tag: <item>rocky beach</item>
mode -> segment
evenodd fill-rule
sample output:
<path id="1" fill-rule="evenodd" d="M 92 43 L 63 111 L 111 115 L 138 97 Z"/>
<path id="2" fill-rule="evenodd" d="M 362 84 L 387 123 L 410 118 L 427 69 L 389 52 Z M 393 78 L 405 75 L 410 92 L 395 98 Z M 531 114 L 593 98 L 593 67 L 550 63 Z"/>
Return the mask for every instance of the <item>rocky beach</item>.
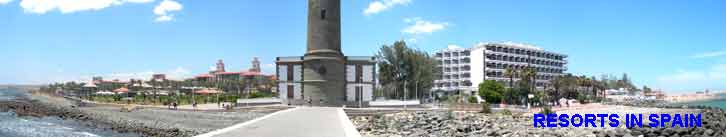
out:
<path id="1" fill-rule="evenodd" d="M 132 136 L 171 137 L 188 137 L 226 127 L 231 125 L 249 120 L 280 110 L 286 109 L 286 107 L 271 107 L 244 109 L 240 109 L 228 111 L 196 111 L 172 110 L 161 108 L 140 108 L 131 112 L 120 112 L 120 107 L 116 106 L 100 105 L 91 105 L 80 107 L 73 102 L 63 98 L 44 95 L 30 95 L 26 96 L 20 96 L 14 99 L 0 100 L 0 112 L 11 112 L 19 117 L 43 118 L 46 117 L 57 117 L 61 119 L 76 121 L 85 127 L 107 131 L 111 131 L 121 133 L 128 133 Z"/>
<path id="2" fill-rule="evenodd" d="M 551 137 L 624 137 L 652 136 L 655 137 L 662 136 L 666 137 L 675 136 L 713 136 L 715 137 L 726 136 L 726 111 L 719 109 L 674 109 L 646 108 L 622 106 L 608 106 L 604 107 L 574 110 L 558 111 L 558 113 L 590 113 L 594 112 L 605 113 L 616 113 L 620 114 L 631 113 L 680 113 L 701 112 L 703 115 L 703 127 L 699 128 L 649 128 L 646 123 L 643 128 L 627 128 L 621 125 L 619 128 L 585 128 L 581 127 L 577 128 L 572 127 L 562 128 L 533 128 L 532 113 L 504 113 L 500 112 L 491 114 L 486 114 L 474 112 L 430 111 L 418 111 L 404 112 L 389 114 L 382 114 L 370 116 L 356 116 L 351 118 L 359 131 L 363 136 L 378 137 L 388 137 L 429 136 L 434 137 L 453 136 L 457 137 L 472 136 L 500 136 L 523 137 L 528 136 Z"/>

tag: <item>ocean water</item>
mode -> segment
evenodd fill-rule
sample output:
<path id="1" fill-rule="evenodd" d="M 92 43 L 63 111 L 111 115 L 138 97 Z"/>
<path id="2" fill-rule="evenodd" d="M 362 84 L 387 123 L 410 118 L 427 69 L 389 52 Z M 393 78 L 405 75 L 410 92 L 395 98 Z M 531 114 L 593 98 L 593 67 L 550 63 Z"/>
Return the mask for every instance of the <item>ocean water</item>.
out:
<path id="1" fill-rule="evenodd" d="M 120 133 L 108 130 L 97 129 L 88 127 L 79 122 L 72 120 L 64 120 L 58 117 L 51 116 L 38 118 L 39 117 L 19 117 L 13 112 L 0 112 L 0 137 L 138 137 L 138 134 L 128 133 Z M 9 89 L 0 89 L 0 100 L 10 100 L 22 96 L 26 96 L 25 92 L 22 92 L 17 89 L 7 88 Z"/>
<path id="2" fill-rule="evenodd" d="M 701 105 L 706 106 L 717 107 L 721 108 L 726 109 L 726 94 L 719 94 L 718 96 L 719 99 L 703 101 L 697 101 L 691 102 L 679 103 L 677 104 L 688 105 Z"/>

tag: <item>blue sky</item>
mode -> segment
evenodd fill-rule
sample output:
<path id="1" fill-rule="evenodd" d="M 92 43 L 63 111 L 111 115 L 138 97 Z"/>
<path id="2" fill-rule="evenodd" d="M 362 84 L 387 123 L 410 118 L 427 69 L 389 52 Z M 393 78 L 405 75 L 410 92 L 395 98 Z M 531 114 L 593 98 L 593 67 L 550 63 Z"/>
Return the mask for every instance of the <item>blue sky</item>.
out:
<path id="1" fill-rule="evenodd" d="M 726 89 L 726 15 L 726 2 L 716 0 L 682 1 L 671 0 L 661 1 L 598 0 L 592 1 L 502 1 L 480 0 L 440 1 L 406 0 L 342 0 L 342 47 L 345 55 L 373 55 L 381 44 L 390 44 L 397 40 L 406 40 L 411 45 L 422 50 L 433 51 L 453 44 L 468 48 L 479 42 L 499 42 L 510 41 L 534 44 L 547 50 L 569 54 L 569 72 L 579 75 L 595 75 L 610 74 L 619 76 L 627 72 L 638 86 L 646 85 L 674 93 L 707 89 Z M 37 0 L 0 0 L 0 59 L 4 62 L 0 69 L 0 83 L 38 84 L 59 81 L 87 79 L 94 75 L 121 78 L 144 77 L 152 73 L 164 73 L 180 78 L 208 71 L 217 59 L 223 59 L 231 71 L 249 68 L 251 57 L 260 57 L 265 72 L 275 72 L 272 64 L 276 56 L 301 56 L 305 49 L 307 0 L 293 0 L 264 1 L 258 0 L 217 0 L 213 1 L 187 0 L 72 0 L 50 3 Z"/>

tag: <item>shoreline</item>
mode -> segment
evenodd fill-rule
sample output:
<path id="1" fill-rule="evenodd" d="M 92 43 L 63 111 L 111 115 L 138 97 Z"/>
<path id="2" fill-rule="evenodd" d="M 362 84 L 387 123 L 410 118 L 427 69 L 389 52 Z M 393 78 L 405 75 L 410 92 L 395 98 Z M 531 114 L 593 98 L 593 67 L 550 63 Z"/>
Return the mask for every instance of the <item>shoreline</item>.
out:
<path id="1" fill-rule="evenodd" d="M 688 94 L 677 96 L 670 96 L 665 99 L 666 102 L 671 103 L 682 103 L 701 102 L 705 102 L 717 100 L 726 100 L 726 93 L 715 93 L 711 94 L 705 94 L 707 95 L 699 94 Z"/>
<path id="2" fill-rule="evenodd" d="M 28 116 L 33 117 L 39 117 L 56 116 L 62 119 L 76 121 L 88 127 L 104 130 L 110 130 L 121 133 L 133 133 L 142 136 L 168 137 L 177 136 L 191 136 L 190 131 L 176 130 L 172 130 L 152 128 L 134 123 L 130 121 L 114 121 L 102 115 L 84 111 L 68 101 L 63 101 L 57 102 L 61 99 L 55 98 L 48 98 L 49 100 L 39 100 L 37 95 L 28 95 L 31 97 L 23 98 L 18 98 L 14 100 L 0 102 L 1 105 L 6 107 L 0 108 L 1 111 L 12 111 L 20 117 Z"/>
<path id="3" fill-rule="evenodd" d="M 714 106 L 711 104 L 707 104 L 710 102 L 724 102 L 726 103 L 726 98 L 720 97 L 713 97 L 715 98 L 697 100 L 681 101 L 673 102 L 669 102 L 669 104 L 674 105 L 682 105 L 689 106 L 705 106 L 716 107 L 724 109 L 726 109 L 726 104 Z"/>
<path id="4" fill-rule="evenodd" d="M 0 101 L 0 111 L 13 111 L 20 116 L 42 117 L 49 116 L 57 116 L 63 119 L 68 119 L 80 122 L 89 127 L 105 130 L 110 130 L 121 133 L 134 133 L 142 136 L 165 137 L 188 137 L 204 133 L 256 118 L 273 112 L 286 109 L 283 107 L 269 107 L 251 108 L 229 111 L 195 111 L 169 110 L 165 108 L 147 107 L 140 107 L 131 112 L 120 112 L 121 108 L 117 105 L 109 104 L 100 104 L 86 103 L 86 106 L 79 107 L 74 102 L 61 97 L 42 94 L 29 94 L 26 96 L 7 101 Z"/>

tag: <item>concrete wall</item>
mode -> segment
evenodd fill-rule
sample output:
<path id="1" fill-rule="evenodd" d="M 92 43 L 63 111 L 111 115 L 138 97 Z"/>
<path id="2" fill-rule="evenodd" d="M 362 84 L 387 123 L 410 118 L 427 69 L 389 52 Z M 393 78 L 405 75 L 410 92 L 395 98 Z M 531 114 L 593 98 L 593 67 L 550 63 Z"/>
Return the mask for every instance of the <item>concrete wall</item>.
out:
<path id="1" fill-rule="evenodd" d="M 471 61 L 470 65 L 471 69 L 470 72 L 471 75 L 470 80 L 472 84 L 472 88 L 475 90 L 478 90 L 478 85 L 483 82 L 486 77 L 485 72 L 485 56 L 484 58 L 485 53 L 485 49 L 483 48 L 473 48 L 471 51 L 470 57 Z"/>

